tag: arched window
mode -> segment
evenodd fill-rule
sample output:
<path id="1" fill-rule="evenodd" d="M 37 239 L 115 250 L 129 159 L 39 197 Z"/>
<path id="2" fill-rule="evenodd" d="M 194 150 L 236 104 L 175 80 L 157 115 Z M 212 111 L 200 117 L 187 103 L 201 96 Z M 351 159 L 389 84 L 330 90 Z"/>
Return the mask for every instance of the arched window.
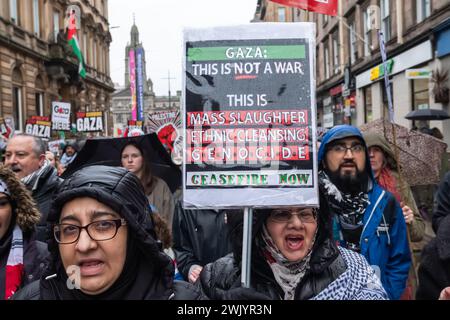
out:
<path id="1" fill-rule="evenodd" d="M 12 110 L 15 127 L 16 130 L 23 132 L 24 121 L 23 106 L 23 99 L 22 94 L 23 80 L 22 75 L 20 70 L 17 66 L 13 71 L 12 76 L 13 88 L 12 86 L 13 104 L 13 110 Z"/>

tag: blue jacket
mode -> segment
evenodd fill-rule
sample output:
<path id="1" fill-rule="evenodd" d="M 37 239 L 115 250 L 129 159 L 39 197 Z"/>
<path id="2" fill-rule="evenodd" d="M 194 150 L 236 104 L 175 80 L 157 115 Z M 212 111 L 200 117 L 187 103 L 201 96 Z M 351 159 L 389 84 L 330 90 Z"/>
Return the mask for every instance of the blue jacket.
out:
<path id="1" fill-rule="evenodd" d="M 364 225 L 360 241 L 361 253 L 380 276 L 382 283 L 390 298 L 391 299 L 399 299 L 405 289 L 411 262 L 410 252 L 407 237 L 407 230 L 400 205 L 392 194 L 382 189 L 376 182 L 374 178 L 370 163 L 369 155 L 366 146 L 366 167 L 372 182 L 372 186 L 368 193 L 370 203 L 367 207 L 364 214 L 363 221 Z M 322 168 L 322 161 L 325 157 L 326 147 L 329 142 L 348 137 L 359 137 L 365 146 L 365 143 L 360 131 L 355 127 L 344 125 L 340 125 L 333 128 L 324 135 L 319 151 L 319 167 Z"/>

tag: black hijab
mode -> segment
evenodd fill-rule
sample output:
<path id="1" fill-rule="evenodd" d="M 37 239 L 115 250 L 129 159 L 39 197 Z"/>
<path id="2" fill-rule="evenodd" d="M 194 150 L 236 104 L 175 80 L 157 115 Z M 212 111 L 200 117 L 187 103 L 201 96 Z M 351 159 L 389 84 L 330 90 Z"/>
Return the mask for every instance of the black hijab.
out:
<path id="1" fill-rule="evenodd" d="M 173 279 L 174 269 L 170 258 L 161 252 L 155 238 L 154 228 L 147 199 L 138 178 L 123 168 L 119 168 L 100 166 L 91 166 L 80 170 L 64 181 L 60 188 L 49 215 L 49 223 L 59 221 L 61 210 L 65 203 L 76 198 L 85 197 L 90 197 L 109 206 L 126 220 L 128 228 L 127 250 L 125 264 L 121 274 L 112 286 L 104 292 L 98 295 L 88 295 L 77 289 L 69 289 L 68 278 L 59 254 L 58 245 L 54 239 L 51 230 L 49 230 L 49 247 L 53 260 L 52 264 L 54 267 L 46 272 L 40 283 L 41 300 L 130 300 L 167 299 L 173 294 Z"/>

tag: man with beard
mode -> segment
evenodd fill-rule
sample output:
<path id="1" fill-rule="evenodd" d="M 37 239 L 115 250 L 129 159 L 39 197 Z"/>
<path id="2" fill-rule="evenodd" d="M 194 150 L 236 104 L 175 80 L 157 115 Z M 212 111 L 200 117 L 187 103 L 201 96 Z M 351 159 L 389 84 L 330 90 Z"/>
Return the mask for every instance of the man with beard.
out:
<path id="1" fill-rule="evenodd" d="M 36 235 L 38 240 L 46 242 L 46 222 L 48 213 L 50 208 L 53 195 L 56 189 L 62 180 L 57 175 L 56 169 L 46 160 L 45 153 L 46 149 L 45 144 L 40 138 L 25 134 L 18 134 L 9 140 L 5 152 L 5 166 L 10 168 L 22 182 L 26 185 L 27 189 L 31 191 L 33 197 L 36 202 L 41 213 L 41 218 L 37 226 Z"/>
<path id="2" fill-rule="evenodd" d="M 78 147 L 77 145 L 74 141 L 73 143 L 68 143 L 64 148 L 62 156 L 60 160 L 60 163 L 65 167 L 66 167 L 76 159 Z"/>
<path id="3" fill-rule="evenodd" d="M 391 299 L 399 299 L 405 288 L 411 261 L 407 238 L 405 221 L 399 204 L 392 194 L 382 189 L 376 182 L 372 172 L 366 144 L 358 128 L 347 125 L 341 125 L 333 128 L 324 135 L 319 151 L 319 179 L 321 192 L 325 194 L 334 217 L 333 223 L 334 237 L 342 246 L 360 253 L 365 256 L 370 265 L 376 270 L 386 291 Z"/>

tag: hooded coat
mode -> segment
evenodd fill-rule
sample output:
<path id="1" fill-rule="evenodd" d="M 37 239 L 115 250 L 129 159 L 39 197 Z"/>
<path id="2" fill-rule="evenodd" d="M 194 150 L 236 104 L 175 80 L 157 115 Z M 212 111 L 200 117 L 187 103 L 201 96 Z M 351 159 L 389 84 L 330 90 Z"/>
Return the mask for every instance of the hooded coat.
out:
<path id="1" fill-rule="evenodd" d="M 174 269 L 172 260 L 162 252 L 157 242 L 149 204 L 143 188 L 138 178 L 126 169 L 120 167 L 90 166 L 77 171 L 63 182 L 59 189 L 48 218 L 49 223 L 53 224 L 58 222 L 65 203 L 74 199 L 84 197 L 90 197 L 108 206 L 126 220 L 129 236 L 127 246 L 127 257 L 121 274 L 111 287 L 104 292 L 96 296 L 89 296 L 78 290 L 68 290 L 66 284 L 68 278 L 63 266 L 59 252 L 58 245 L 52 234 L 52 230 L 48 230 L 50 238 L 49 245 L 52 261 L 51 268 L 44 274 L 39 283 L 32 284 L 28 289 L 18 293 L 16 299 L 36 299 L 57 300 L 64 299 L 135 300 L 166 299 L 173 298 L 175 293 L 184 298 L 194 299 L 198 297 L 184 285 L 175 286 L 173 281 Z"/>
<path id="2" fill-rule="evenodd" d="M 419 212 L 410 187 L 408 183 L 403 179 L 400 181 L 398 170 L 398 166 L 395 160 L 394 154 L 388 142 L 381 135 L 374 133 L 364 133 L 363 136 L 368 148 L 376 146 L 382 149 L 384 153 L 387 162 L 387 166 L 397 183 L 396 188 L 400 194 L 404 203 L 414 212 L 414 219 L 409 230 L 411 239 L 414 242 L 418 242 L 422 240 L 425 230 L 425 224 Z"/>
<path id="3" fill-rule="evenodd" d="M 361 133 L 358 128 L 347 125 L 341 125 L 333 128 L 324 135 L 319 151 L 319 168 L 323 170 L 323 163 L 327 150 L 328 145 L 333 141 L 349 137 L 355 137 L 360 139 L 365 148 L 366 160 L 365 169 L 368 173 L 370 182 L 367 190 L 370 203 L 366 208 L 363 217 L 363 230 L 360 239 L 361 254 L 365 257 L 371 266 L 378 269 L 381 279 L 383 285 L 388 294 L 390 299 L 399 299 L 405 288 L 411 263 L 410 251 L 407 240 L 406 225 L 401 208 L 395 198 L 392 194 L 384 190 L 377 184 L 372 172 L 369 158 L 368 149 Z"/>
<path id="4" fill-rule="evenodd" d="M 331 237 L 330 217 L 326 202 L 322 201 L 323 205 L 318 216 L 318 231 L 316 240 L 313 246 L 309 269 L 295 289 L 294 300 L 319 299 L 339 300 L 380 299 L 387 299 L 387 295 L 375 274 L 361 255 L 342 248 L 337 247 Z M 264 299 L 279 300 L 284 298 L 284 292 L 275 279 L 273 272 L 262 254 L 258 238 L 270 213 L 270 209 L 256 211 L 253 218 L 252 237 L 251 280 L 250 289 L 241 287 L 242 238 L 243 234 L 243 216 L 240 211 L 229 215 L 229 223 L 233 248 L 233 253 L 205 266 L 196 284 L 208 298 L 218 300 Z"/>
<path id="5" fill-rule="evenodd" d="M 61 164 L 65 167 L 66 167 L 75 160 L 79 150 L 78 144 L 76 142 L 73 142 L 66 144 L 64 147 L 60 161 Z M 75 152 L 72 156 L 68 156 L 66 152 L 67 148 L 69 146 L 73 148 Z"/>
<path id="6" fill-rule="evenodd" d="M 13 217 L 12 222 L 6 233 L 0 241 L 0 299 L 3 299 L 5 284 L 5 268 L 12 239 L 12 233 L 15 225 L 19 226 L 23 234 L 23 257 L 24 271 L 20 288 L 40 278 L 46 268 L 46 258 L 48 257 L 47 244 L 36 240 L 35 228 L 40 219 L 40 214 L 33 199 L 23 184 L 18 180 L 13 172 L 2 166 L 0 168 L 0 180 L 5 182 L 11 194 L 10 201 L 12 205 Z"/>

